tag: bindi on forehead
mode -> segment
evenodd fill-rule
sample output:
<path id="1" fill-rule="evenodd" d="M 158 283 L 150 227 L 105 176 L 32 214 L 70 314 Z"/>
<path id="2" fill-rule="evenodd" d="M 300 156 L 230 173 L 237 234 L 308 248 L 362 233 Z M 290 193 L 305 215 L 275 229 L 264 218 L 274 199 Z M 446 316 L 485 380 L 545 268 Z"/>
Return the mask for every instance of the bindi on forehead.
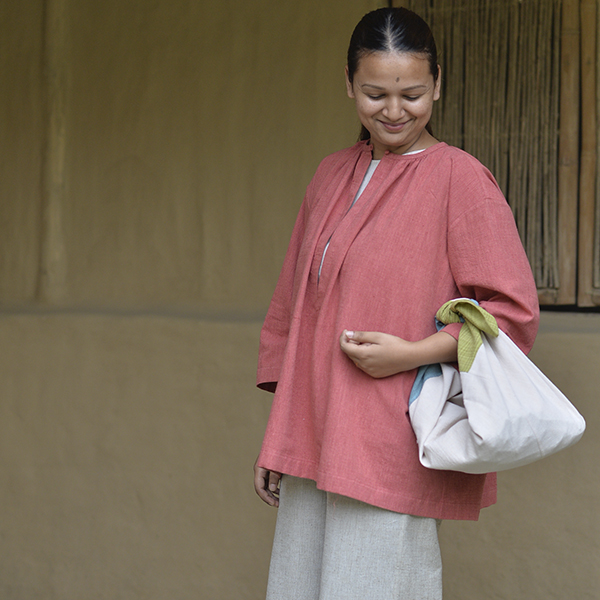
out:
<path id="1" fill-rule="evenodd" d="M 396 83 L 398 83 L 400 79 L 400 77 L 396 77 Z"/>

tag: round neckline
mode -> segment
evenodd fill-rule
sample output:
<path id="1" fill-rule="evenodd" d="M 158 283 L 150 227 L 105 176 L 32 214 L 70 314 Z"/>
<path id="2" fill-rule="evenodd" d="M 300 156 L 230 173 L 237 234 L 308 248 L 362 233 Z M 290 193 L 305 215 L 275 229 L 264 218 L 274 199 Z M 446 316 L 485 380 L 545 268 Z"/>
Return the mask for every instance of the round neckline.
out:
<path id="1" fill-rule="evenodd" d="M 447 142 L 439 141 L 438 142 L 429 147 L 416 152 L 412 152 L 407 154 L 396 154 L 387 150 L 381 159 L 375 159 L 371 158 L 371 160 L 382 160 L 384 157 L 391 157 L 395 160 L 409 160 L 428 155 L 430 153 L 447 146 Z M 358 143 L 364 144 L 363 151 L 366 151 L 370 152 L 372 158 L 373 147 L 369 140 L 364 140 Z"/>

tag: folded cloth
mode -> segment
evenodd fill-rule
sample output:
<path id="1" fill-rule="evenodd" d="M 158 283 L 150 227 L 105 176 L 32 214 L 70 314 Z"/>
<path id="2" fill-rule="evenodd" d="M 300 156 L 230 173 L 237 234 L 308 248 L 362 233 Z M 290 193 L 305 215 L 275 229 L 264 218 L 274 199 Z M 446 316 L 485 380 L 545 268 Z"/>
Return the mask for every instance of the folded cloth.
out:
<path id="1" fill-rule="evenodd" d="M 498 327 L 495 318 L 471 299 L 460 298 L 445 303 L 436 314 L 438 327 L 454 322 L 463 322 L 458 341 L 458 370 L 449 364 L 427 365 L 419 370 L 409 400 L 409 413 L 419 448 L 419 459 L 424 466 L 435 469 L 482 473 L 504 470 L 527 464 L 572 445 L 580 439 L 585 429 L 585 420 L 563 394 Z"/>

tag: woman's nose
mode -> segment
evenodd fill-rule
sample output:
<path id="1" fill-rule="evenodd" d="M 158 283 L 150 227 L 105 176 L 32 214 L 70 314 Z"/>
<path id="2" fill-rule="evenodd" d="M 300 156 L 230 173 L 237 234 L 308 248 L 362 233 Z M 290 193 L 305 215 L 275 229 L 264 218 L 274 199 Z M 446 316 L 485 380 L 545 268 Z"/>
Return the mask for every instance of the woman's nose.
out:
<path id="1" fill-rule="evenodd" d="M 397 121 L 404 115 L 404 111 L 403 104 L 401 99 L 395 99 L 391 98 L 387 102 L 383 112 L 388 119 L 393 122 Z"/>

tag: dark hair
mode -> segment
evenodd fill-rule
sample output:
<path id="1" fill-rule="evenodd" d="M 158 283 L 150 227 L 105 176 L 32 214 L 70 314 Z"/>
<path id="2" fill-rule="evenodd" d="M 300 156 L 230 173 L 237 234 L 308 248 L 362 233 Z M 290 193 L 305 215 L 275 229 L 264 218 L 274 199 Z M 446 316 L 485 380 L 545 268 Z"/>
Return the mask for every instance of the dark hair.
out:
<path id="1" fill-rule="evenodd" d="M 405 52 L 422 55 L 428 60 L 431 74 L 436 82 L 438 75 L 438 65 L 437 50 L 433 34 L 425 21 L 415 13 L 405 8 L 380 8 L 366 14 L 357 25 L 354 30 L 350 42 L 347 55 L 348 78 L 351 84 L 358 67 L 360 59 L 367 54 L 374 52 Z M 370 133 L 363 125 L 359 140 L 365 140 L 370 138 Z M 429 123 L 426 127 L 431 134 Z"/>

